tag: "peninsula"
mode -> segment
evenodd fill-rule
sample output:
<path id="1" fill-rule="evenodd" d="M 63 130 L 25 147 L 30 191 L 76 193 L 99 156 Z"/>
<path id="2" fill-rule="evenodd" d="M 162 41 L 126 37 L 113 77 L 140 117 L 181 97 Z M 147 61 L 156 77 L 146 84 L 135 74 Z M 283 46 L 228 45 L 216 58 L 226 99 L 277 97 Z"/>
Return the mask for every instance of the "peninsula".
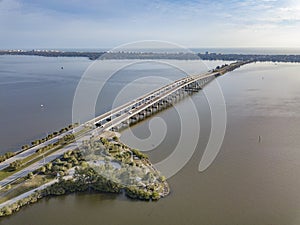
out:
<path id="1" fill-rule="evenodd" d="M 23 206 L 34 202 L 43 197 L 67 194 L 78 192 L 99 192 L 122 193 L 131 198 L 152 201 L 169 195 L 170 189 L 165 177 L 152 165 L 147 156 L 138 150 L 125 145 L 119 140 L 119 133 L 115 132 L 126 128 L 175 104 L 180 100 L 199 91 L 214 79 L 251 62 L 252 61 L 240 61 L 229 64 L 221 65 L 212 70 L 205 73 L 184 77 L 115 108 L 82 124 L 72 124 L 39 140 L 32 141 L 31 145 L 23 145 L 21 151 L 14 153 L 8 153 L 1 157 L 0 168 L 0 216 L 9 215 L 18 210 Z"/>
<path id="2" fill-rule="evenodd" d="M 125 145 L 119 141 L 119 133 L 107 131 L 96 136 L 91 136 L 90 139 L 83 141 L 82 146 L 73 150 L 68 150 L 60 157 L 29 173 L 24 177 L 17 179 L 0 190 L 0 216 L 6 216 L 20 210 L 21 207 L 38 201 L 39 199 L 47 197 L 82 192 L 101 192 L 118 194 L 122 193 L 131 198 L 143 200 L 157 200 L 168 195 L 170 191 L 166 178 L 159 173 L 153 166 L 146 155 L 137 150 Z M 9 165 L 9 170 L 14 171 L 13 165 Z"/>

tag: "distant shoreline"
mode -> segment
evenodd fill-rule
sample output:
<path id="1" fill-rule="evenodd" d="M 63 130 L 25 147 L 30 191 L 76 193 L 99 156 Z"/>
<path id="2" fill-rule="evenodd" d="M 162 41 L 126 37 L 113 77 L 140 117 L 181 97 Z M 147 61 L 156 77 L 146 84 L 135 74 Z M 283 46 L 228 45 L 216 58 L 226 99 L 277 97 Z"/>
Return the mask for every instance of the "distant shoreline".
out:
<path id="1" fill-rule="evenodd" d="M 173 53 L 135 52 L 93 52 L 85 51 L 87 52 L 70 51 L 44 50 L 0 50 L 0 55 L 20 55 L 33 56 L 56 57 L 85 57 L 91 60 L 103 59 L 107 60 L 112 59 L 116 59 L 120 60 L 131 59 L 157 60 L 159 59 L 182 60 L 213 60 L 236 61 L 242 61 L 265 62 L 285 62 L 300 63 L 300 55 L 284 54 L 244 54 L 232 54 L 210 53 L 200 53 L 196 54 L 192 53 Z"/>

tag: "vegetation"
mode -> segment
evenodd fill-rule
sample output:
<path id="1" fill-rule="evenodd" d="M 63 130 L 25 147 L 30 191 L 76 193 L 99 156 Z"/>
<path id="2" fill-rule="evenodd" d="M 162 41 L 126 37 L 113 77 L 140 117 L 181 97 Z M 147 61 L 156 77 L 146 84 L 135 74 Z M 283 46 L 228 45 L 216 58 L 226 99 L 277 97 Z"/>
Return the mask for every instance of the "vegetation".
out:
<path id="1" fill-rule="evenodd" d="M 21 148 L 22 150 L 26 150 L 30 148 L 30 145 L 26 144 L 27 145 L 23 145 Z"/>
<path id="2" fill-rule="evenodd" d="M 33 163 L 41 159 L 43 157 L 39 155 L 45 153 L 47 153 L 43 156 L 46 156 L 50 154 L 59 149 L 65 145 L 75 140 L 75 136 L 72 134 L 67 134 L 61 138 L 56 142 L 43 147 L 36 150 L 36 153 L 29 156 L 22 160 L 17 160 L 11 163 L 10 163 L 9 167 L 1 171 L 0 172 L 0 180 L 13 174 L 10 173 L 12 172 L 16 172 L 26 166 L 28 166 Z"/>
<path id="3" fill-rule="evenodd" d="M 50 186 L 43 192 L 43 196 L 68 194 L 68 193 L 88 191 L 99 192 L 105 192 L 118 193 L 123 190 L 128 197 L 146 200 L 157 200 L 162 196 L 158 193 L 163 189 L 161 183 L 165 182 L 165 177 L 161 176 L 155 171 L 146 168 L 150 166 L 142 163 L 140 160 L 149 158 L 144 154 L 135 149 L 130 149 L 126 146 L 120 143 L 116 142 L 116 138 L 109 139 L 102 137 L 99 139 L 92 139 L 84 141 L 82 147 L 83 151 L 75 150 L 67 152 L 59 159 L 47 164 L 38 171 L 44 175 L 57 176 L 58 173 L 60 176 L 67 175 L 68 169 L 72 168 L 76 166 L 73 180 L 68 180 L 60 179 L 60 181 Z M 120 168 L 114 167 L 112 163 L 120 164 Z M 136 156 L 138 160 L 132 161 L 132 156 Z M 98 162 L 95 164 L 89 164 L 92 162 Z"/>
<path id="4" fill-rule="evenodd" d="M 139 150 L 135 149 L 131 149 L 131 150 L 135 156 L 136 156 L 141 159 L 148 159 L 148 156 L 145 154 L 140 152 Z"/>
<path id="5" fill-rule="evenodd" d="M 10 215 L 14 212 L 19 211 L 21 207 L 26 205 L 34 203 L 38 201 L 38 199 L 42 198 L 42 195 L 38 192 L 36 192 L 31 195 L 16 202 L 8 206 L 3 207 L 0 211 L 0 216 L 5 216 Z"/>
<path id="6" fill-rule="evenodd" d="M 48 163 L 44 166 L 40 168 L 38 172 L 42 174 L 51 176 L 52 177 L 56 177 L 58 173 L 61 176 L 67 175 L 68 174 L 68 170 L 73 167 L 78 166 L 83 164 L 84 160 L 80 151 L 77 149 L 78 150 L 69 151 L 64 154 L 62 158 L 57 159 L 52 162 Z"/>
<path id="7" fill-rule="evenodd" d="M 18 169 L 22 167 L 23 163 L 23 161 L 21 160 L 17 160 L 13 161 L 11 164 L 10 162 L 9 169 L 13 171 Z"/>
<path id="8" fill-rule="evenodd" d="M 56 183 L 48 187 L 41 192 L 42 196 L 46 196 L 61 195 L 77 192 L 82 192 L 89 191 L 100 192 L 119 193 L 121 190 L 121 185 L 102 176 L 97 173 L 91 168 L 87 167 L 88 168 L 75 169 L 74 178 L 73 180 L 67 180 L 61 179 Z"/>
<path id="9" fill-rule="evenodd" d="M 54 143 L 40 148 L 36 150 L 37 151 L 35 152 L 40 154 L 45 152 L 53 148 L 54 147 L 61 145 L 64 145 L 70 142 L 75 140 L 75 136 L 72 134 L 67 134 Z"/>
<path id="10" fill-rule="evenodd" d="M 0 190 L 0 203 L 2 203 L 34 189 L 41 186 L 46 183 L 54 179 L 49 177 L 48 176 L 35 174 L 33 173 L 29 173 L 28 175 L 8 185 L 4 188 Z"/>
<path id="11" fill-rule="evenodd" d="M 31 146 L 27 144 L 26 144 L 21 147 L 21 151 L 17 152 L 7 152 L 3 155 L 0 155 L 0 163 L 3 162 L 8 159 L 32 147 L 45 142 L 55 137 L 76 127 L 80 124 L 77 123 L 73 123 L 75 124 L 71 124 L 66 127 L 61 129 L 59 132 L 55 131 L 51 134 L 44 138 L 36 140 L 31 142 Z M 50 149 L 56 145 L 54 144 L 50 144 L 46 146 L 40 149 L 39 148 L 39 153 L 43 152 Z M 61 143 L 56 143 L 57 145 Z M 70 136 L 67 138 L 71 138 Z M 64 139 L 66 138 L 67 137 L 64 137 Z M 62 141 L 61 139 L 60 141 Z"/>
<path id="12" fill-rule="evenodd" d="M 128 197 L 137 198 L 146 200 L 153 199 L 157 199 L 166 194 L 168 189 L 165 177 L 161 176 L 152 166 L 148 159 L 148 156 L 142 153 L 136 149 L 132 149 L 125 145 L 119 142 L 115 142 L 116 138 L 111 139 L 102 137 L 99 139 L 93 139 L 84 142 L 82 148 L 84 149 L 83 154 L 87 161 L 96 162 L 96 166 L 92 163 L 91 166 L 99 174 L 105 177 L 108 177 L 112 180 L 123 185 L 123 189 Z M 156 192 L 162 195 L 156 196 Z"/>
<path id="13" fill-rule="evenodd" d="M 12 152 L 7 152 L 3 155 L 0 155 L 0 163 L 16 155 L 16 153 Z"/>
<path id="14" fill-rule="evenodd" d="M 0 216 L 9 215 L 18 210 L 23 206 L 35 202 L 40 198 L 68 194 L 78 192 L 99 192 L 118 193 L 123 192 L 127 197 L 144 200 L 156 200 L 168 194 L 168 186 L 165 177 L 162 176 L 153 168 L 146 155 L 119 142 L 118 137 L 104 138 L 106 137 L 96 138 L 94 137 L 89 140 L 83 141 L 81 150 L 77 149 L 71 151 L 65 152 L 63 156 L 43 166 L 36 171 L 30 173 L 20 181 L 12 184 L 11 190 L 6 190 L 2 189 L 1 193 L 8 193 L 9 199 L 16 195 L 17 196 L 44 184 L 58 177 L 58 181 L 50 186 L 8 206 L 4 207 L 0 210 Z M 66 135 L 58 141 L 62 145 L 73 140 L 74 136 L 70 135 Z M 17 160 L 12 163 L 10 167 L 16 169 L 21 167 L 24 162 Z M 70 175 L 71 168 L 75 168 L 72 176 L 65 176 Z M 41 153 L 46 150 L 38 150 Z"/>
<path id="15" fill-rule="evenodd" d="M 50 133 L 47 137 L 33 141 L 31 143 L 32 146 L 36 146 L 37 145 L 45 142 L 53 138 L 70 130 L 78 126 L 79 124 L 77 123 L 73 123 L 75 124 L 72 124 L 66 127 L 62 128 L 59 132 L 55 131 L 51 134 Z M 26 146 L 22 146 L 22 148 L 23 150 L 23 147 L 27 147 L 28 149 L 28 145 L 24 145 Z"/>
<path id="16" fill-rule="evenodd" d="M 116 193 L 120 193 L 123 189 L 126 195 L 131 198 L 145 200 L 157 200 L 160 198 L 160 194 L 156 191 L 151 191 L 133 185 L 129 186 L 123 185 L 108 178 L 100 174 L 90 167 L 86 167 L 88 168 L 75 169 L 74 178 L 73 180 L 68 180 L 60 179 L 59 182 L 52 185 L 41 191 L 42 196 L 62 195 L 77 192 L 97 192 Z"/>

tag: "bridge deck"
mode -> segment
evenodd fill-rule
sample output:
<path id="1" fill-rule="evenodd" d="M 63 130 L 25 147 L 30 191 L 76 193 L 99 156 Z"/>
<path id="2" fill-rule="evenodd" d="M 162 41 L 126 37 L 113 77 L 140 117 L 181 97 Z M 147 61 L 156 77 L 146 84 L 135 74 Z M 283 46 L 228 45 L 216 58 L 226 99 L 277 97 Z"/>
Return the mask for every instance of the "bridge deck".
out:
<path id="1" fill-rule="evenodd" d="M 201 88 L 206 84 L 216 77 L 217 77 L 235 69 L 249 62 L 236 62 L 222 68 L 207 73 L 184 77 L 173 82 L 160 88 L 150 92 L 140 97 L 118 107 L 97 117 L 87 122 L 96 125 L 97 123 L 100 127 L 100 130 L 108 130 L 124 122 L 137 115 L 148 108 L 156 104 L 172 95 L 180 90 L 189 89 L 189 85 L 194 84 Z"/>

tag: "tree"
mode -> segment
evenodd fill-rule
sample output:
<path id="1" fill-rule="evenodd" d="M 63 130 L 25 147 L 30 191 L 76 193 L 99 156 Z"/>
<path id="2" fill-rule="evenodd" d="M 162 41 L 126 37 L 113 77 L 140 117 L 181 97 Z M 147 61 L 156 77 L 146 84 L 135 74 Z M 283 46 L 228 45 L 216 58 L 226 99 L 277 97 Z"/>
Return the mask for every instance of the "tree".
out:
<path id="1" fill-rule="evenodd" d="M 60 177 L 64 176 L 64 172 L 63 171 L 59 171 L 58 173 Z"/>
<path id="2" fill-rule="evenodd" d="M 74 179 L 80 184 L 88 184 L 88 185 L 92 183 L 97 179 L 97 175 L 93 168 L 87 167 L 88 168 L 80 169 L 75 168 Z"/>
<path id="3" fill-rule="evenodd" d="M 88 167 L 88 163 L 84 161 L 82 162 L 81 163 L 81 167 L 84 168 Z"/>
<path id="4" fill-rule="evenodd" d="M 63 159 L 68 159 L 69 158 L 69 154 L 66 152 L 65 154 L 64 152 Z"/>
<path id="5" fill-rule="evenodd" d="M 12 152 L 7 152 L 6 151 L 5 156 L 7 159 L 12 157 L 16 155 L 16 153 Z"/>
<path id="6" fill-rule="evenodd" d="M 24 144 L 21 148 L 23 149 L 21 150 L 26 150 L 30 147 L 27 143 L 25 146 Z"/>
<path id="7" fill-rule="evenodd" d="M 162 182 L 166 181 L 166 177 L 165 176 L 161 176 L 160 175 L 159 180 Z"/>
<path id="8" fill-rule="evenodd" d="M 52 168 L 52 163 L 50 162 L 45 165 L 47 170 L 51 170 Z"/>
<path id="9" fill-rule="evenodd" d="M 29 173 L 28 173 L 27 177 L 28 179 L 32 179 L 33 177 L 33 173 L 31 172 Z"/>
<path id="10" fill-rule="evenodd" d="M 40 169 L 40 172 L 45 173 L 46 171 L 45 165 L 44 167 L 43 165 Z"/>
<path id="11" fill-rule="evenodd" d="M 12 211 L 9 207 L 5 206 L 1 211 L 3 215 L 11 215 L 12 213 Z"/>
<path id="12" fill-rule="evenodd" d="M 116 136 L 114 136 L 113 139 L 115 141 L 119 141 L 119 138 Z"/>
<path id="13" fill-rule="evenodd" d="M 16 155 L 16 153 L 12 152 L 7 152 L 3 155 L 0 155 L 0 162 L 2 162 L 8 159 L 9 158 L 10 158 Z"/>
<path id="14" fill-rule="evenodd" d="M 16 170 L 20 168 L 23 164 L 22 160 L 17 160 L 15 161 L 9 164 L 11 165 L 9 166 L 12 170 Z"/>
<path id="15" fill-rule="evenodd" d="M 72 168 L 72 163 L 67 163 L 66 166 L 67 170 L 68 169 Z"/>
<path id="16" fill-rule="evenodd" d="M 157 191 L 153 191 L 152 196 L 153 201 L 154 200 L 158 200 L 160 197 L 159 193 Z"/>
<path id="17" fill-rule="evenodd" d="M 32 146 L 35 146 L 41 143 L 40 140 L 36 140 L 31 142 Z"/>

